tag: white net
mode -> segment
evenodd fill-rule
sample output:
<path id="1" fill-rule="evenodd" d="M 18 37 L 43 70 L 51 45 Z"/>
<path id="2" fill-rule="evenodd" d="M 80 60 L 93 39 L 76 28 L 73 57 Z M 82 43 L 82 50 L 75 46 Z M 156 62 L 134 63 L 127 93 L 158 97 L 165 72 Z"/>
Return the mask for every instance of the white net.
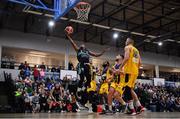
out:
<path id="1" fill-rule="evenodd" d="M 77 20 L 84 21 L 88 21 L 88 19 L 89 13 L 91 9 L 91 5 L 89 3 L 81 2 L 73 9 L 76 11 L 77 15 Z"/>

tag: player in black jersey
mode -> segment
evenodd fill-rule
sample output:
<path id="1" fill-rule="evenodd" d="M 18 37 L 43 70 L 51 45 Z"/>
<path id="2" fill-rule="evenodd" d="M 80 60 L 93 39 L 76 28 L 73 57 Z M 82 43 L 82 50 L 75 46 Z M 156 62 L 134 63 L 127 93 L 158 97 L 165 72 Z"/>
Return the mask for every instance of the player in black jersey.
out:
<path id="1" fill-rule="evenodd" d="M 83 44 L 79 46 L 77 46 L 77 45 L 73 40 L 68 32 L 66 32 L 66 34 L 72 45 L 77 54 L 77 58 L 79 62 L 77 68 L 78 74 L 80 75 L 80 79 L 78 87 L 81 88 L 83 87 L 84 78 L 86 77 L 86 81 L 85 85 L 86 89 L 88 87 L 90 87 L 91 78 L 90 63 L 90 56 L 98 57 L 104 54 L 108 49 L 104 49 L 101 53 L 96 53 L 91 51 L 86 48 L 84 44 Z"/>

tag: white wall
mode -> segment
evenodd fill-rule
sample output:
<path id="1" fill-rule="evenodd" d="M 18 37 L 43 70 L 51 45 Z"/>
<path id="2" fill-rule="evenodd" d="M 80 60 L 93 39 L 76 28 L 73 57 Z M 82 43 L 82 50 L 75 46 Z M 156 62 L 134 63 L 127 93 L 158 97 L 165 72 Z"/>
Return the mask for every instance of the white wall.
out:
<path id="1" fill-rule="evenodd" d="M 172 56 L 165 55 L 152 53 L 148 52 L 142 52 L 142 59 L 143 63 L 148 64 L 158 65 L 161 66 L 176 67 L 180 67 L 180 57 Z"/>
<path id="2" fill-rule="evenodd" d="M 76 55 L 75 51 L 72 48 L 68 40 L 61 38 L 59 38 L 49 37 L 50 42 L 48 42 L 45 36 L 34 34 L 26 33 L 15 31 L 5 30 L 1 30 L 0 33 L 0 46 L 16 47 L 21 48 L 34 49 L 36 50 L 45 51 L 57 53 L 65 53 L 66 51 L 66 47 L 68 47 L 70 56 L 71 55 Z M 143 63 L 148 64 L 158 65 L 174 67 L 180 67 L 180 57 L 170 56 L 162 55 L 153 53 L 143 52 L 142 53 L 142 59 Z M 122 53 L 123 51 L 121 48 L 121 52 L 116 48 L 111 48 L 111 50 L 101 57 L 99 57 L 108 60 L 114 60 L 114 58 L 118 53 Z M 100 52 L 100 51 L 109 46 L 104 46 L 90 43 L 86 43 L 86 45 L 89 49 L 93 51 Z M 81 44 L 83 42 L 77 42 L 76 40 L 77 44 Z"/>

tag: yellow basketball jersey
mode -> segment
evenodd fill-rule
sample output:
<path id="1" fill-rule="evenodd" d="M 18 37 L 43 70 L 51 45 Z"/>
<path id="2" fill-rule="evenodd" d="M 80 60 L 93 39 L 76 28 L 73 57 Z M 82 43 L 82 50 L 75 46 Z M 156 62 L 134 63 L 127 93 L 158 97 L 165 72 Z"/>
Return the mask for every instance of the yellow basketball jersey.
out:
<path id="1" fill-rule="evenodd" d="M 140 59 L 139 55 L 140 57 L 139 52 L 134 46 L 130 45 L 127 45 L 129 46 L 125 46 L 129 48 L 130 52 L 130 54 L 128 55 L 130 55 L 128 60 L 124 66 L 124 72 L 127 74 L 133 74 L 137 75 L 139 71 L 139 63 Z"/>
<path id="2" fill-rule="evenodd" d="M 109 79 L 111 76 L 110 69 L 109 67 L 106 73 L 106 79 Z"/>

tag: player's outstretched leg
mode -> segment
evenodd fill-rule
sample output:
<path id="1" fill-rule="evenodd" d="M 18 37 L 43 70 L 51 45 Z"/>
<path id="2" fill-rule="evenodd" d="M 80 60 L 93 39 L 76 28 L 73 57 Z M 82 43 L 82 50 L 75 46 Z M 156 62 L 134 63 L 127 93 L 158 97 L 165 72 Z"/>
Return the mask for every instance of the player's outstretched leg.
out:
<path id="1" fill-rule="evenodd" d="M 145 111 L 146 110 L 141 104 L 136 93 L 135 93 L 133 89 L 131 89 L 131 94 L 135 103 L 136 109 L 136 111 L 138 114 Z"/>

